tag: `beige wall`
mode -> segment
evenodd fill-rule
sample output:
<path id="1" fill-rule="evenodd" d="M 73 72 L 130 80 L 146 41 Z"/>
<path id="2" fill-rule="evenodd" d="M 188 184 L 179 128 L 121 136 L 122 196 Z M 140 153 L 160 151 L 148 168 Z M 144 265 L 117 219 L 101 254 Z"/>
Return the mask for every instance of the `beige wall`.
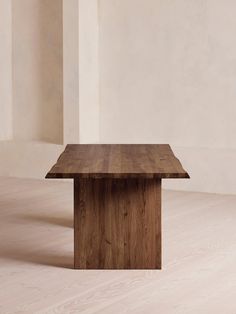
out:
<path id="1" fill-rule="evenodd" d="M 79 0 L 79 76 L 79 137 L 80 143 L 99 143 L 99 116 L 100 112 L 99 101 L 99 47 L 99 39 L 98 0 Z"/>
<path id="2" fill-rule="evenodd" d="M 101 140 L 144 142 L 170 142 L 176 145 L 187 146 L 236 148 L 236 125 L 235 121 L 236 109 L 235 103 L 236 95 L 235 83 L 236 79 L 236 69 L 235 65 L 236 47 L 235 38 L 236 20 L 235 16 L 236 2 L 227 0 L 202 1 L 188 0 L 175 0 L 171 1 L 159 0 L 121 0 L 117 1 L 101 0 L 100 50 L 101 86 Z"/>
<path id="3" fill-rule="evenodd" d="M 11 1 L 7 0 L 0 0 L 0 140 L 7 140 L 11 139 L 12 135 L 12 65 L 11 61 L 12 59 L 12 43 L 11 41 L 12 33 L 11 22 L 12 24 L 11 11 Z"/>
<path id="4" fill-rule="evenodd" d="M 62 0 L 12 0 L 13 24 L 13 114 L 14 138 L 24 140 L 40 140 L 55 143 L 62 143 L 63 139 L 63 78 L 62 13 Z"/>
<path id="5" fill-rule="evenodd" d="M 63 117 L 64 121 L 64 143 L 99 143 L 99 70 L 98 47 L 99 41 L 98 37 L 99 33 L 98 16 L 98 0 L 63 0 L 63 83 L 64 105 Z"/>
<path id="6" fill-rule="evenodd" d="M 236 53 L 235 35 L 236 23 L 235 15 L 236 5 L 235 1 L 211 0 L 206 1 L 184 0 L 167 1 L 163 0 L 64 0 L 62 5 L 62 0 L 13 0 L 13 113 L 14 135 L 17 141 L 10 143 L 1 143 L 0 148 L 4 162 L 0 173 L 21 176 L 42 177 L 63 146 L 35 143 L 22 145 L 18 140 L 28 140 L 47 141 L 53 143 L 63 143 L 63 130 L 65 143 L 72 142 L 91 143 L 95 142 L 110 143 L 170 143 L 190 174 L 192 180 L 166 180 L 163 187 L 207 192 L 236 194 L 236 125 L 235 121 L 236 77 L 235 59 Z M 0 139 L 9 138 L 11 131 L 11 41 L 11 18 L 10 1 L 0 0 L 0 30 L 4 35 L 1 42 L 0 57 L 1 66 L 0 77 Z M 34 157 L 40 150 L 44 155 L 40 164 Z M 23 158 L 21 163 L 17 162 L 19 153 Z M 62 60 L 62 50 L 64 54 L 64 64 Z M 65 39 L 62 45 L 62 33 Z M 26 151 L 23 157 L 22 150 Z"/>
<path id="7" fill-rule="evenodd" d="M 79 143 L 79 20 L 78 22 L 79 11 L 78 0 L 63 0 L 63 121 L 64 139 L 64 143 Z"/>
<path id="8" fill-rule="evenodd" d="M 169 183 L 168 187 L 182 188 L 212 192 L 236 193 L 236 186 L 234 176 L 236 169 L 236 103 L 236 69 L 235 64 L 236 48 L 235 37 L 236 21 L 235 16 L 236 2 L 231 0 L 211 0 L 207 1 L 183 0 L 168 1 L 164 0 L 100 0 L 100 136 L 101 142 L 138 143 L 170 143 L 181 158 L 192 176 L 189 182 Z"/>

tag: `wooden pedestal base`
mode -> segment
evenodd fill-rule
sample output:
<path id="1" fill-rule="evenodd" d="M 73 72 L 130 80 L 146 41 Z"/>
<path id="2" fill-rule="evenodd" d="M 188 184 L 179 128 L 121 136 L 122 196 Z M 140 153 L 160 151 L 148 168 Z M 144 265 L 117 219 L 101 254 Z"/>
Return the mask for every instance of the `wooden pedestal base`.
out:
<path id="1" fill-rule="evenodd" d="M 161 179 L 114 179 L 101 179 L 87 178 L 85 179 L 74 179 L 74 267 L 79 269 L 161 269 Z"/>

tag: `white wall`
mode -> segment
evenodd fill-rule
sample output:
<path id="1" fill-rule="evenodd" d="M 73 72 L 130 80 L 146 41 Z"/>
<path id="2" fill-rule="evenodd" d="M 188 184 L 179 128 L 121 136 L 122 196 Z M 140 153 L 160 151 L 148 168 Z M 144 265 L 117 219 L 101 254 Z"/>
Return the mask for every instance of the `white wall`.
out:
<path id="1" fill-rule="evenodd" d="M 98 6 L 98 0 L 79 0 L 79 18 L 78 16 L 79 24 L 79 143 L 99 143 L 99 115 L 100 111 L 99 104 L 99 55 L 98 56 L 99 48 L 99 36 L 98 13 L 99 15 Z"/>
<path id="2" fill-rule="evenodd" d="M 190 181 L 172 181 L 165 186 L 175 188 L 211 192 L 236 193 L 235 175 L 236 171 L 236 101 L 236 44 L 235 39 L 236 21 L 235 16 L 236 2 L 231 0 L 210 0 L 206 1 L 184 0 L 167 1 L 163 0 L 100 0 L 100 113 L 100 140 L 104 143 L 170 143 L 192 177 Z"/>
<path id="3" fill-rule="evenodd" d="M 4 168 L 0 169 L 0 174 L 10 175 L 42 177 L 64 146 L 35 143 L 19 143 L 18 140 L 33 140 L 57 143 L 69 142 L 96 143 L 170 143 L 175 152 L 191 175 L 191 180 L 165 180 L 164 187 L 170 188 L 220 193 L 236 193 L 236 125 L 235 121 L 236 111 L 235 101 L 236 97 L 236 43 L 234 39 L 236 26 L 235 12 L 236 2 L 232 0 L 170 0 L 62 0 L 45 0 L 13 0 L 13 113 L 14 135 L 17 141 L 10 143 L 1 143 L 0 148 Z M 1 38 L 0 61 L 0 139 L 7 139 L 11 137 L 11 17 L 10 0 L 0 0 L 0 26 Z M 62 33 L 65 39 L 62 45 Z M 20 164 L 18 155 L 22 156 Z M 36 152 L 39 159 L 34 158 Z"/>
<path id="4" fill-rule="evenodd" d="M 99 143 L 99 81 L 98 36 L 99 32 L 98 17 L 98 0 L 63 0 L 63 84 L 64 106 L 63 116 L 64 122 L 64 143 Z"/>
<path id="5" fill-rule="evenodd" d="M 12 21 L 11 12 L 11 1 L 7 0 L 0 0 L 0 140 L 7 140 L 11 139 L 12 135 L 12 62 L 11 64 L 12 56 L 12 40 L 11 42 L 12 34 L 12 29 L 11 25 Z"/>
<path id="6" fill-rule="evenodd" d="M 63 139 L 63 57 L 62 6 L 62 0 L 12 0 L 13 24 L 12 32 L 13 37 L 13 122 L 14 138 L 20 140 L 33 140 L 46 141 L 54 143 L 62 143 Z"/>

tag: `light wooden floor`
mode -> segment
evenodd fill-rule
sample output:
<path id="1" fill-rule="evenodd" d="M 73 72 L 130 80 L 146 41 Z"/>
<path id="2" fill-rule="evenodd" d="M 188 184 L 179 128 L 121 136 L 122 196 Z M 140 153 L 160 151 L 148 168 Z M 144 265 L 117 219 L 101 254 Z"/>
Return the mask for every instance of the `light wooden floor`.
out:
<path id="1" fill-rule="evenodd" d="M 212 313 L 229 314 L 236 314 L 236 196 L 224 196 L 209 194 L 163 191 L 163 271 L 87 271 L 73 270 L 72 187 L 71 182 L 45 181 L 24 179 L 0 178 L 0 314 L 13 313 L 97 313 L 108 314 L 125 313 L 192 314 Z"/>

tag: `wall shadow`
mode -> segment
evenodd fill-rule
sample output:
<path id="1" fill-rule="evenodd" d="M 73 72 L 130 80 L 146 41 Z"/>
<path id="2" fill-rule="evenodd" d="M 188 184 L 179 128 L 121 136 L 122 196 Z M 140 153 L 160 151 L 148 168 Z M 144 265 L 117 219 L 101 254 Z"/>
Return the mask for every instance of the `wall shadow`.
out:
<path id="1" fill-rule="evenodd" d="M 37 0 L 33 1 L 29 0 L 12 0 L 12 6 L 13 14 L 12 18 L 13 28 L 13 94 L 14 98 L 13 111 L 13 122 L 14 136 L 16 139 L 41 141 L 58 144 L 63 144 L 63 21 L 62 0 Z"/>
<path id="2" fill-rule="evenodd" d="M 39 113 L 40 119 L 40 125 L 42 132 L 42 140 L 58 144 L 63 144 L 63 4 L 62 0 L 38 0 L 38 20 L 39 40 L 40 58 L 39 77 L 40 87 L 43 98 L 41 109 Z"/>

